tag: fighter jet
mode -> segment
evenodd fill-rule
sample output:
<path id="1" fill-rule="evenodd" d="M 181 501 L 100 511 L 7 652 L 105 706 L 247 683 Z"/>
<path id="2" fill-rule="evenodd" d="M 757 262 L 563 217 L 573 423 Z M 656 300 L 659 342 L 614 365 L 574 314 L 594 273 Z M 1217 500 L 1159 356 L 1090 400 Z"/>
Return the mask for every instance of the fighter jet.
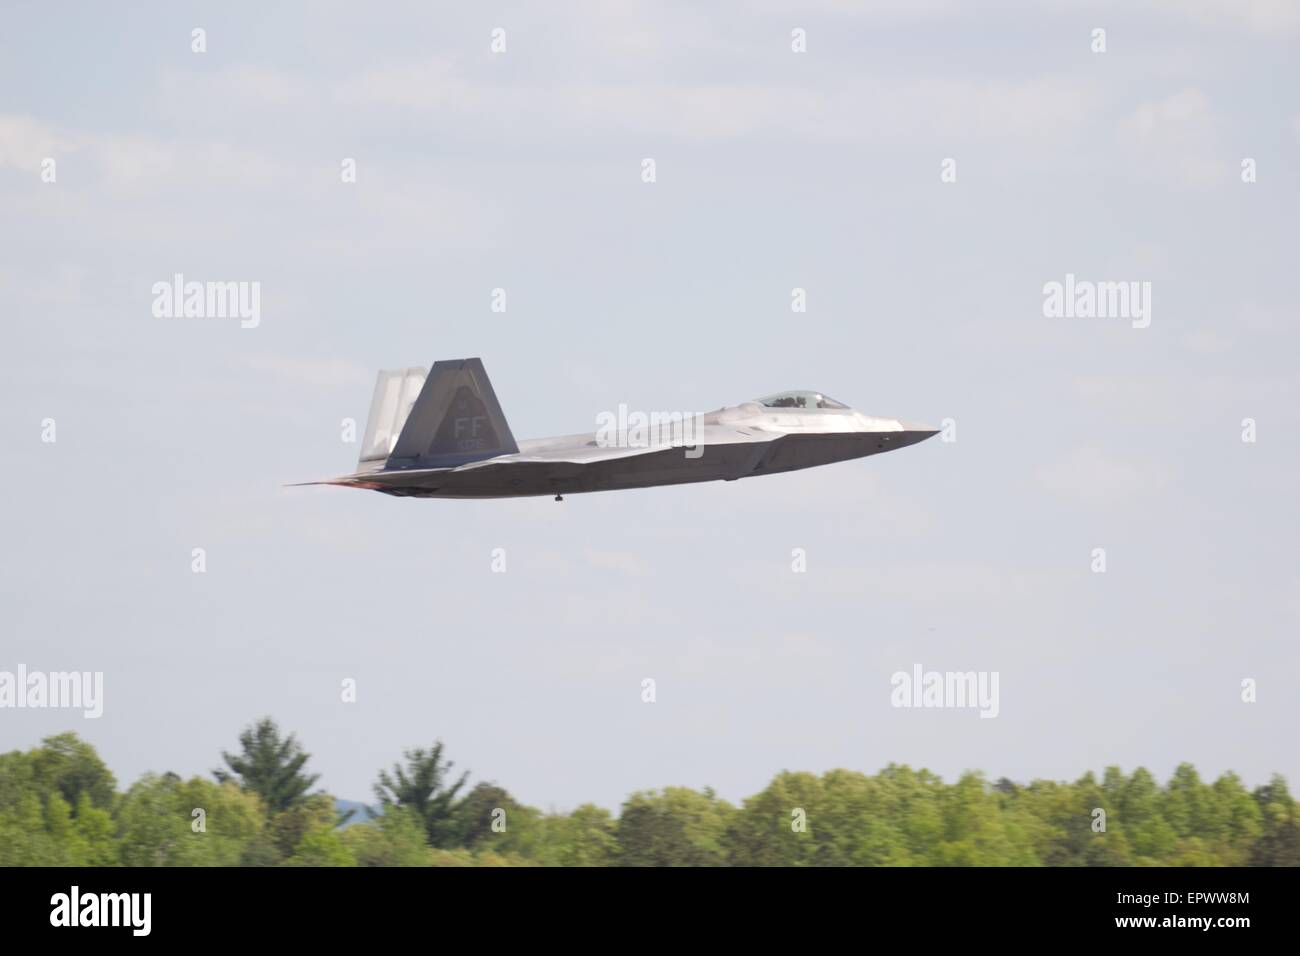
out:
<path id="1" fill-rule="evenodd" d="M 568 494 L 742 478 L 784 472 L 873 455 L 915 444 L 937 433 L 931 426 L 865 415 L 817 391 L 788 391 L 695 415 L 602 414 L 597 432 L 515 442 L 480 358 L 436 362 L 429 372 L 419 367 L 379 372 L 356 473 L 315 483 L 375 490 L 389 495 L 431 498 L 500 498 Z"/>

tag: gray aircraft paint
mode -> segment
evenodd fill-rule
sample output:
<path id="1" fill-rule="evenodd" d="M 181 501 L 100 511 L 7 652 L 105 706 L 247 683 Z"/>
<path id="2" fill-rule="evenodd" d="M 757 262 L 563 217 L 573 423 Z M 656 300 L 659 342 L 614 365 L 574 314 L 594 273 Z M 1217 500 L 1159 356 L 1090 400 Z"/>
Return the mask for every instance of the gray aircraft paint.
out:
<path id="1" fill-rule="evenodd" d="M 753 400 L 704 414 L 702 431 L 690 448 L 663 439 L 643 447 L 612 447 L 598 442 L 595 432 L 515 442 L 480 358 L 436 362 L 427 375 L 420 367 L 379 373 L 356 474 L 314 483 L 371 489 L 395 496 L 454 498 L 501 498 L 568 494 L 742 478 L 784 472 L 873 455 L 914 444 L 937 433 L 933 427 L 889 418 L 873 417 L 830 401 L 830 407 L 800 406 L 804 396 L 818 397 L 816 393 L 782 392 L 771 400 L 790 403 L 785 407 Z"/>

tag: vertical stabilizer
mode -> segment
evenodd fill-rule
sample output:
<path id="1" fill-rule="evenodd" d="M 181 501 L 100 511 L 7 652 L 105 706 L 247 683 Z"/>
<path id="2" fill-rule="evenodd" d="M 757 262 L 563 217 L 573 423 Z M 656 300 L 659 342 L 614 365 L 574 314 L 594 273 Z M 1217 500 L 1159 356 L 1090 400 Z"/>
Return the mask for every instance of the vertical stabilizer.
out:
<path id="1" fill-rule="evenodd" d="M 418 398 L 428 375 L 424 367 L 379 371 L 358 462 L 358 472 L 373 471 L 383 467 L 397 442 L 402 429 Z"/>
<path id="2" fill-rule="evenodd" d="M 386 469 L 453 467 L 468 462 L 519 452 L 480 358 L 436 362 L 429 372 L 388 456 Z"/>

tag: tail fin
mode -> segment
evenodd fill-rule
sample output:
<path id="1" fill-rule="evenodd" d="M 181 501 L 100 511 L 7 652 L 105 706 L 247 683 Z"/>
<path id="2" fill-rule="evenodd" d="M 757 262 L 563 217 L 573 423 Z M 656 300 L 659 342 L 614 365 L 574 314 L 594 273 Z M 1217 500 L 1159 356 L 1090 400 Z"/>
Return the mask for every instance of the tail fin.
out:
<path id="1" fill-rule="evenodd" d="M 358 463 L 358 472 L 374 471 L 383 468 L 419 395 L 427 377 L 427 370 L 422 368 L 379 371 Z"/>
<path id="2" fill-rule="evenodd" d="M 380 373 L 363 444 L 359 470 L 447 467 L 519 451 L 479 358 L 436 362 L 426 377 L 422 368 Z"/>

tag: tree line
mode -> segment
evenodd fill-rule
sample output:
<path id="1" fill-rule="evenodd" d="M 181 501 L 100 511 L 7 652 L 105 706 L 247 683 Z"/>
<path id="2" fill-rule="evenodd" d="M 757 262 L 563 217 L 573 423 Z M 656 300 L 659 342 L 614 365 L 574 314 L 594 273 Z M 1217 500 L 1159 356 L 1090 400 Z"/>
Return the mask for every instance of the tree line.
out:
<path id="1" fill-rule="evenodd" d="M 930 772 L 892 764 L 874 775 L 846 770 L 780 773 L 759 793 L 734 806 L 707 789 L 674 787 L 631 794 L 617 813 L 589 803 L 566 813 L 544 812 L 523 804 L 494 782 L 469 783 L 467 772 L 457 775 L 440 742 L 407 751 L 374 782 L 375 816 L 359 821 L 314 787 L 318 777 L 306 771 L 310 755 L 268 718 L 248 727 L 211 777 L 147 774 L 120 793 L 113 775 L 90 744 L 69 733 L 48 737 L 37 748 L 0 755 L 0 866 L 452 866 L 531 865 L 570 866 L 975 866 L 1300 865 L 1300 809 L 1280 775 L 1251 791 L 1230 771 L 1207 783 L 1190 764 L 1181 764 L 1163 786 L 1144 768 L 1127 775 L 1115 767 L 1068 782 L 1036 781 L 1024 785 L 968 772 L 949 785 Z"/>

